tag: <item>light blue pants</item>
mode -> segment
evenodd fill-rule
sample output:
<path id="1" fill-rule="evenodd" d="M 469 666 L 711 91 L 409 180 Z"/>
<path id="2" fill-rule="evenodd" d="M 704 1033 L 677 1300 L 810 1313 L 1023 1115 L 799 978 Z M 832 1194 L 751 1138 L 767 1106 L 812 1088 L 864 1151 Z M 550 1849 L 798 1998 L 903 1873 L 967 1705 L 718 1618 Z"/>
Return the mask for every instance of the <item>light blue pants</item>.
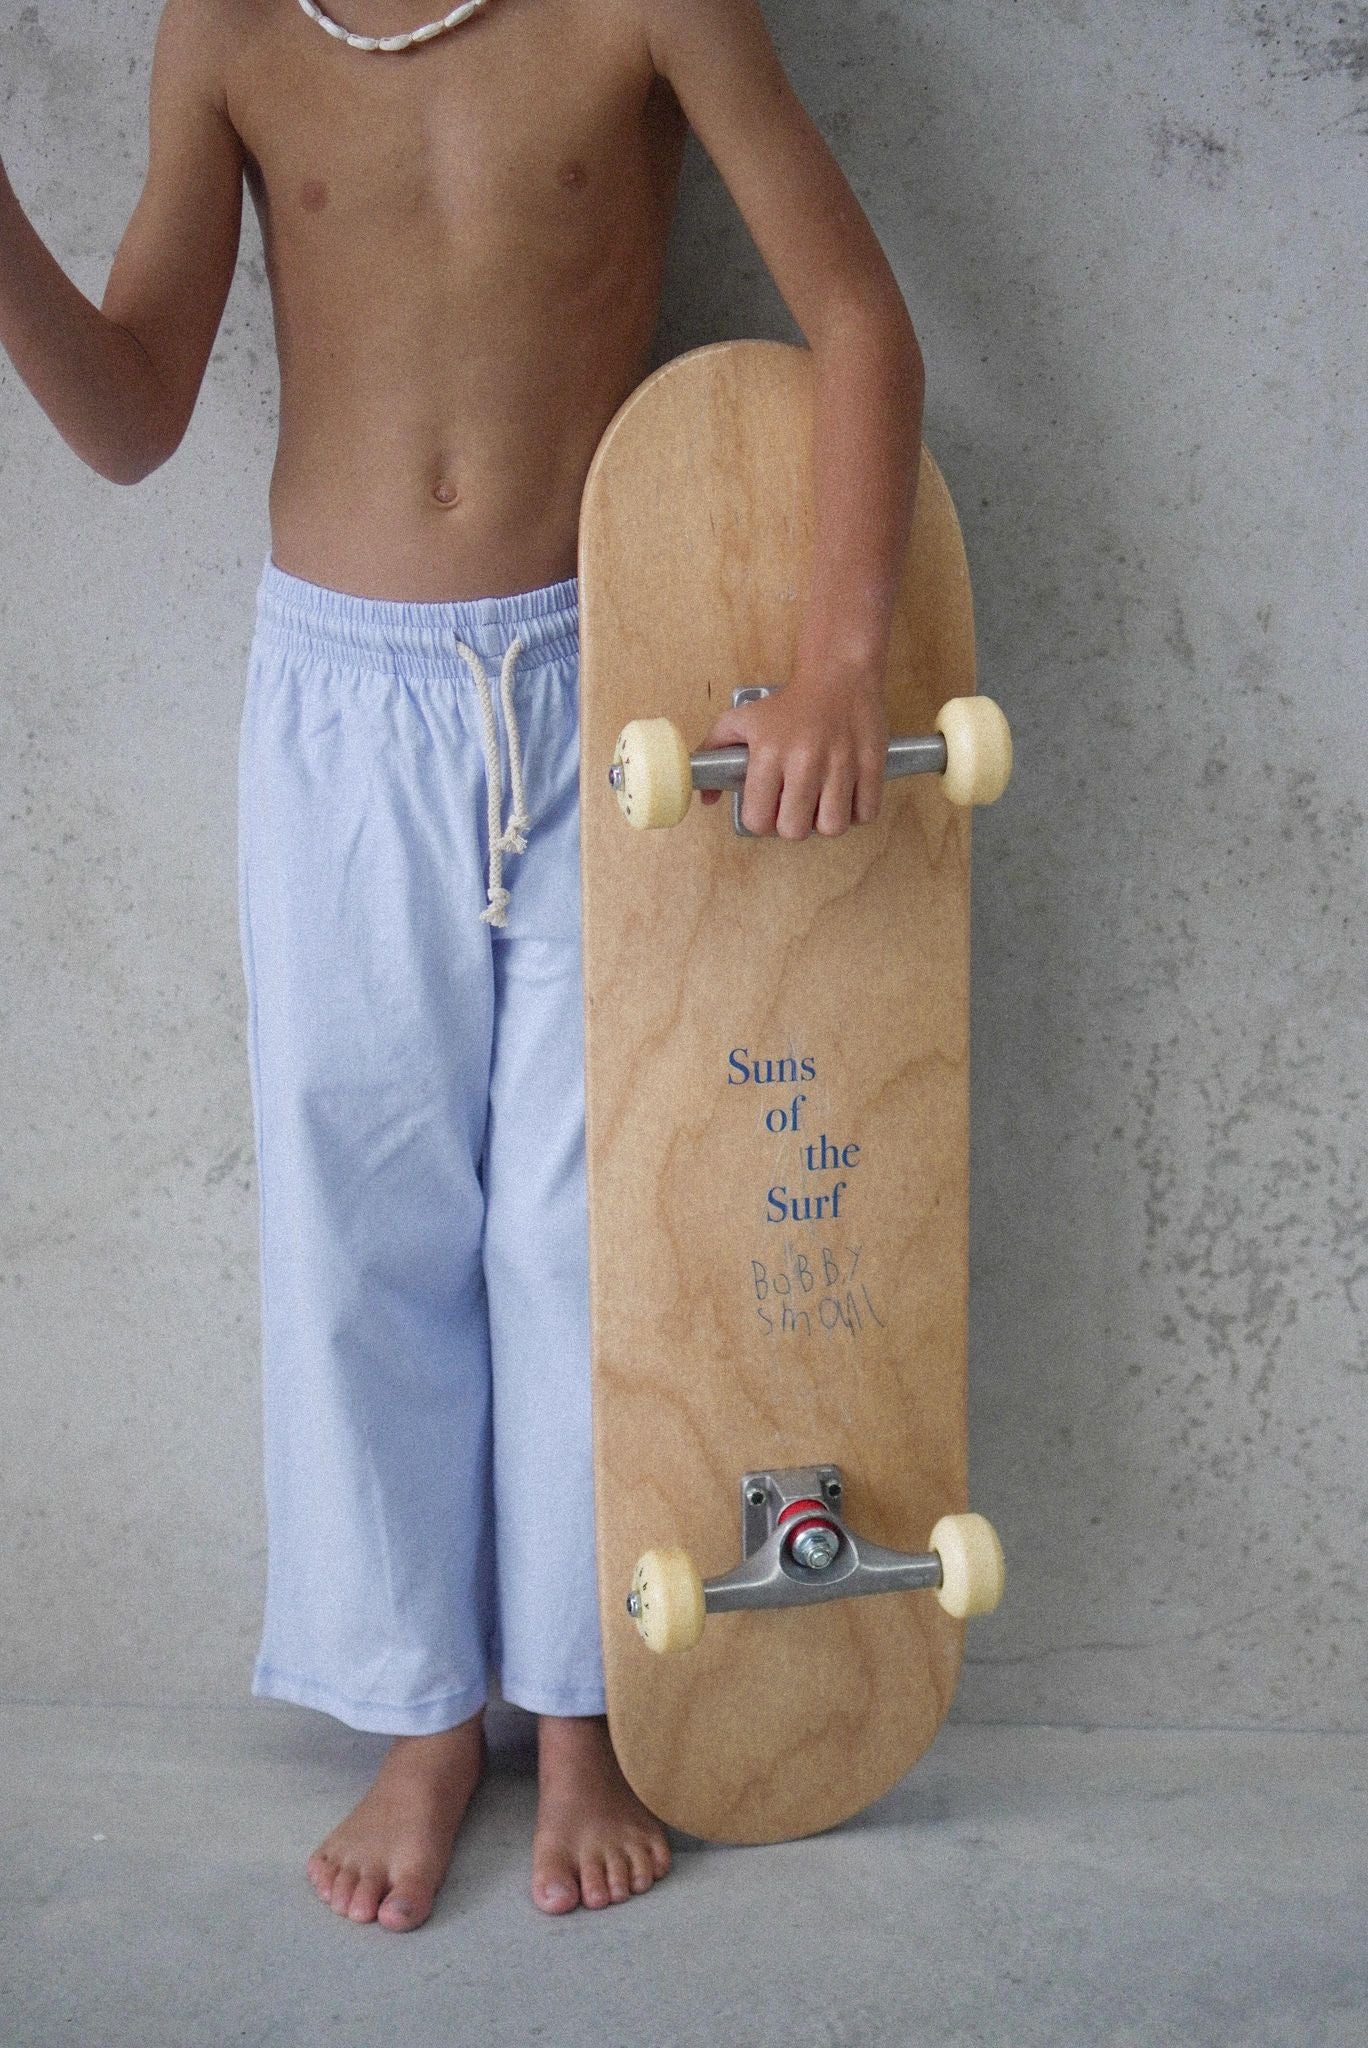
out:
<path id="1" fill-rule="evenodd" d="M 574 578 L 518 595 L 453 602 L 390 602 L 335 592 L 283 572 L 268 558 L 262 574 L 241 729 L 238 878 L 259 1184 L 268 1575 L 264 1628 L 252 1692 L 322 1709 L 360 1730 L 425 1734 L 457 1724 L 481 1707 L 492 1675 L 506 1700 L 537 1712 L 590 1715 L 605 1704 L 595 1583 L 590 1425 L 578 840 L 578 609 Z"/>

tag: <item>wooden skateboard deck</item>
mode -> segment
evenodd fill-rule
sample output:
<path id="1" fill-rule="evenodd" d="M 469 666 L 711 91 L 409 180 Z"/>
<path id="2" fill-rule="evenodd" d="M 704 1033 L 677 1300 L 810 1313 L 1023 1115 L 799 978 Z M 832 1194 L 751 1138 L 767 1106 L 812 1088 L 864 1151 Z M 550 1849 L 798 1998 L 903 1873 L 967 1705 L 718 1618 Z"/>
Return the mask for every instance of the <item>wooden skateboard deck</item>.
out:
<path id="1" fill-rule="evenodd" d="M 582 887 L 597 1549 L 610 1732 L 625 1773 L 642 1800 L 668 1823 L 705 1838 L 751 1843 L 798 1837 L 835 1824 L 886 1792 L 928 1748 L 949 1706 L 961 1662 L 963 1628 L 924 1590 L 709 1617 L 701 1641 L 684 1655 L 652 1655 L 625 1610 L 637 1555 L 655 1543 L 686 1545 L 705 1577 L 727 1572 L 740 1557 L 740 1476 L 758 1467 L 839 1464 L 849 1522 L 875 1544 L 923 1551 L 936 1520 L 965 1502 L 970 821 L 927 775 L 886 783 L 878 820 L 834 838 L 739 837 L 727 797 L 661 832 L 628 827 L 606 777 L 619 731 L 630 719 L 667 714 L 696 749 L 737 686 L 787 681 L 807 587 L 811 549 L 811 355 L 781 342 L 727 342 L 686 353 L 655 372 L 626 400 L 605 433 L 586 482 L 579 533 Z M 975 690 L 971 593 L 958 521 L 939 471 L 925 452 L 886 672 L 890 732 L 929 732 L 941 701 Z"/>

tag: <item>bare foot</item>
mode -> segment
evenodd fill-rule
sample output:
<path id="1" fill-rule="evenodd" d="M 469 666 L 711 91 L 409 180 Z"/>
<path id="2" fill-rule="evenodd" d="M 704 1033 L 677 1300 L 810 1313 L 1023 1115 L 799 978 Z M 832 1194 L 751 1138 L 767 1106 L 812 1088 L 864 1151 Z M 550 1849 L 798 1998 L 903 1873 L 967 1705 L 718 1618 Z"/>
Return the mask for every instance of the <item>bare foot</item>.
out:
<path id="1" fill-rule="evenodd" d="M 338 1914 L 358 1923 L 375 1921 L 398 1932 L 414 1929 L 427 1918 L 449 1865 L 455 1836 L 485 1764 L 483 1710 L 460 1725 L 433 1735 L 395 1737 L 371 1787 L 351 1813 L 324 1840 L 307 1863 L 308 1876 L 319 1898 Z"/>
<path id="2" fill-rule="evenodd" d="M 671 1856 L 664 1828 L 632 1792 L 615 1760 L 604 1717 L 541 1717 L 539 1721 L 539 1807 L 533 1847 L 532 1894 L 535 1905 L 551 1915 L 569 1911 L 580 1902 L 595 1909 L 646 1891 L 670 1869 Z"/>

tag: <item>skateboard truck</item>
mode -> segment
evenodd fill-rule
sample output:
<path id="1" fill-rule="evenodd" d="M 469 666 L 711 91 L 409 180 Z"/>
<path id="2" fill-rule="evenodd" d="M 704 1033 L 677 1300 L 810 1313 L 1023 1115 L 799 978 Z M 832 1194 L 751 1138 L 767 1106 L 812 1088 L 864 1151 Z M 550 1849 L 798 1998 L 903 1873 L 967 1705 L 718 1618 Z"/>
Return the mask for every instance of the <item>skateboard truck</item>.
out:
<path id="1" fill-rule="evenodd" d="M 904 1554 L 873 1543 L 850 1528 L 843 1516 L 844 1486 L 839 1466 L 824 1465 L 748 1472 L 741 1480 L 742 1563 L 723 1576 L 703 1582 L 689 1554 L 682 1549 L 648 1550 L 638 1562 L 626 1608 L 647 1646 L 662 1653 L 694 1647 L 701 1635 L 706 1614 L 765 1607 L 783 1607 L 882 1592 L 931 1589 L 948 1612 L 960 1617 L 991 1612 L 1002 1596 L 1004 1573 L 1002 1549 L 992 1525 L 978 1514 L 945 1515 L 935 1524 L 926 1553 Z"/>
<path id="2" fill-rule="evenodd" d="M 741 836 L 754 837 L 741 822 L 741 804 L 749 754 L 745 744 L 690 752 L 679 728 L 665 717 L 629 721 L 619 736 L 607 777 L 627 821 L 639 829 L 675 825 L 688 813 L 693 789 L 731 789 L 733 828 Z M 887 780 L 925 772 L 940 775 L 946 799 L 959 806 L 991 804 L 1003 793 L 1012 770 L 1012 745 L 1009 725 L 998 704 L 985 696 L 948 698 L 939 709 L 933 734 L 893 736 L 888 743 L 885 770 Z M 755 685 L 732 690 L 733 707 L 778 693 L 782 686 Z"/>

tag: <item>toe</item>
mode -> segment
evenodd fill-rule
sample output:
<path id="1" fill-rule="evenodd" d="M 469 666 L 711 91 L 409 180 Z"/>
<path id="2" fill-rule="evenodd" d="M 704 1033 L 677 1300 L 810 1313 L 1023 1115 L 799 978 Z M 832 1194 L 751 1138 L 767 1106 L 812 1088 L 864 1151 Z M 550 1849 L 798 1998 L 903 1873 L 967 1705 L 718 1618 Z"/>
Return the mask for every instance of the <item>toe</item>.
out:
<path id="1" fill-rule="evenodd" d="M 426 1881 L 416 1876 L 404 1876 L 397 1879 L 380 1904 L 377 1917 L 384 1926 L 399 1931 L 410 1931 L 426 1920 L 431 1912 L 434 1894 Z"/>
<path id="2" fill-rule="evenodd" d="M 306 1866 L 309 1881 L 318 1896 L 326 1902 L 330 1896 L 332 1884 L 336 1874 L 336 1865 L 332 1858 L 325 1855 L 321 1851 L 315 1853 L 309 1860 Z"/>
<path id="3" fill-rule="evenodd" d="M 671 1867 L 671 1853 L 667 1840 L 662 1836 L 652 1837 L 648 1846 L 656 1877 L 660 1878 L 667 1874 Z"/>
<path id="4" fill-rule="evenodd" d="M 654 1881 L 655 1872 L 649 1848 L 645 1843 L 634 1842 L 628 1844 L 627 1852 L 631 1875 L 631 1888 L 634 1893 L 640 1894 L 648 1890 Z"/>
<path id="5" fill-rule="evenodd" d="M 603 1856 L 592 1852 L 582 1859 L 580 1879 L 581 1892 L 585 1905 L 591 1908 L 600 1908 L 610 1903 L 611 1899 Z"/>
<path id="6" fill-rule="evenodd" d="M 570 1910 L 579 1903 L 580 1894 L 572 1860 L 563 1850 L 553 1850 L 543 1854 L 534 1861 L 532 1892 L 534 1903 L 545 1912 L 557 1914 Z"/>
<path id="7" fill-rule="evenodd" d="M 347 1910 L 347 1917 L 354 1922 L 369 1922 L 375 1920 L 380 1899 L 386 1888 L 386 1878 L 382 1875 L 363 1872 L 359 1878 L 351 1897 Z"/>
<path id="8" fill-rule="evenodd" d="M 615 1904 L 625 1901 L 631 1894 L 631 1876 L 628 1858 L 624 1850 L 610 1850 L 605 1857 L 605 1872 L 611 1899 Z"/>
<path id="9" fill-rule="evenodd" d="M 339 1868 L 333 1880 L 328 1901 L 334 1911 L 343 1916 L 347 1914 L 359 1877 L 357 1869 L 344 1865 Z"/>
<path id="10" fill-rule="evenodd" d="M 386 1927 L 395 1927 L 399 1933 L 408 1933 L 411 1927 L 421 1927 L 432 1908 L 432 1899 L 415 1884 L 395 1885 L 382 1901 L 377 1918 Z"/>

